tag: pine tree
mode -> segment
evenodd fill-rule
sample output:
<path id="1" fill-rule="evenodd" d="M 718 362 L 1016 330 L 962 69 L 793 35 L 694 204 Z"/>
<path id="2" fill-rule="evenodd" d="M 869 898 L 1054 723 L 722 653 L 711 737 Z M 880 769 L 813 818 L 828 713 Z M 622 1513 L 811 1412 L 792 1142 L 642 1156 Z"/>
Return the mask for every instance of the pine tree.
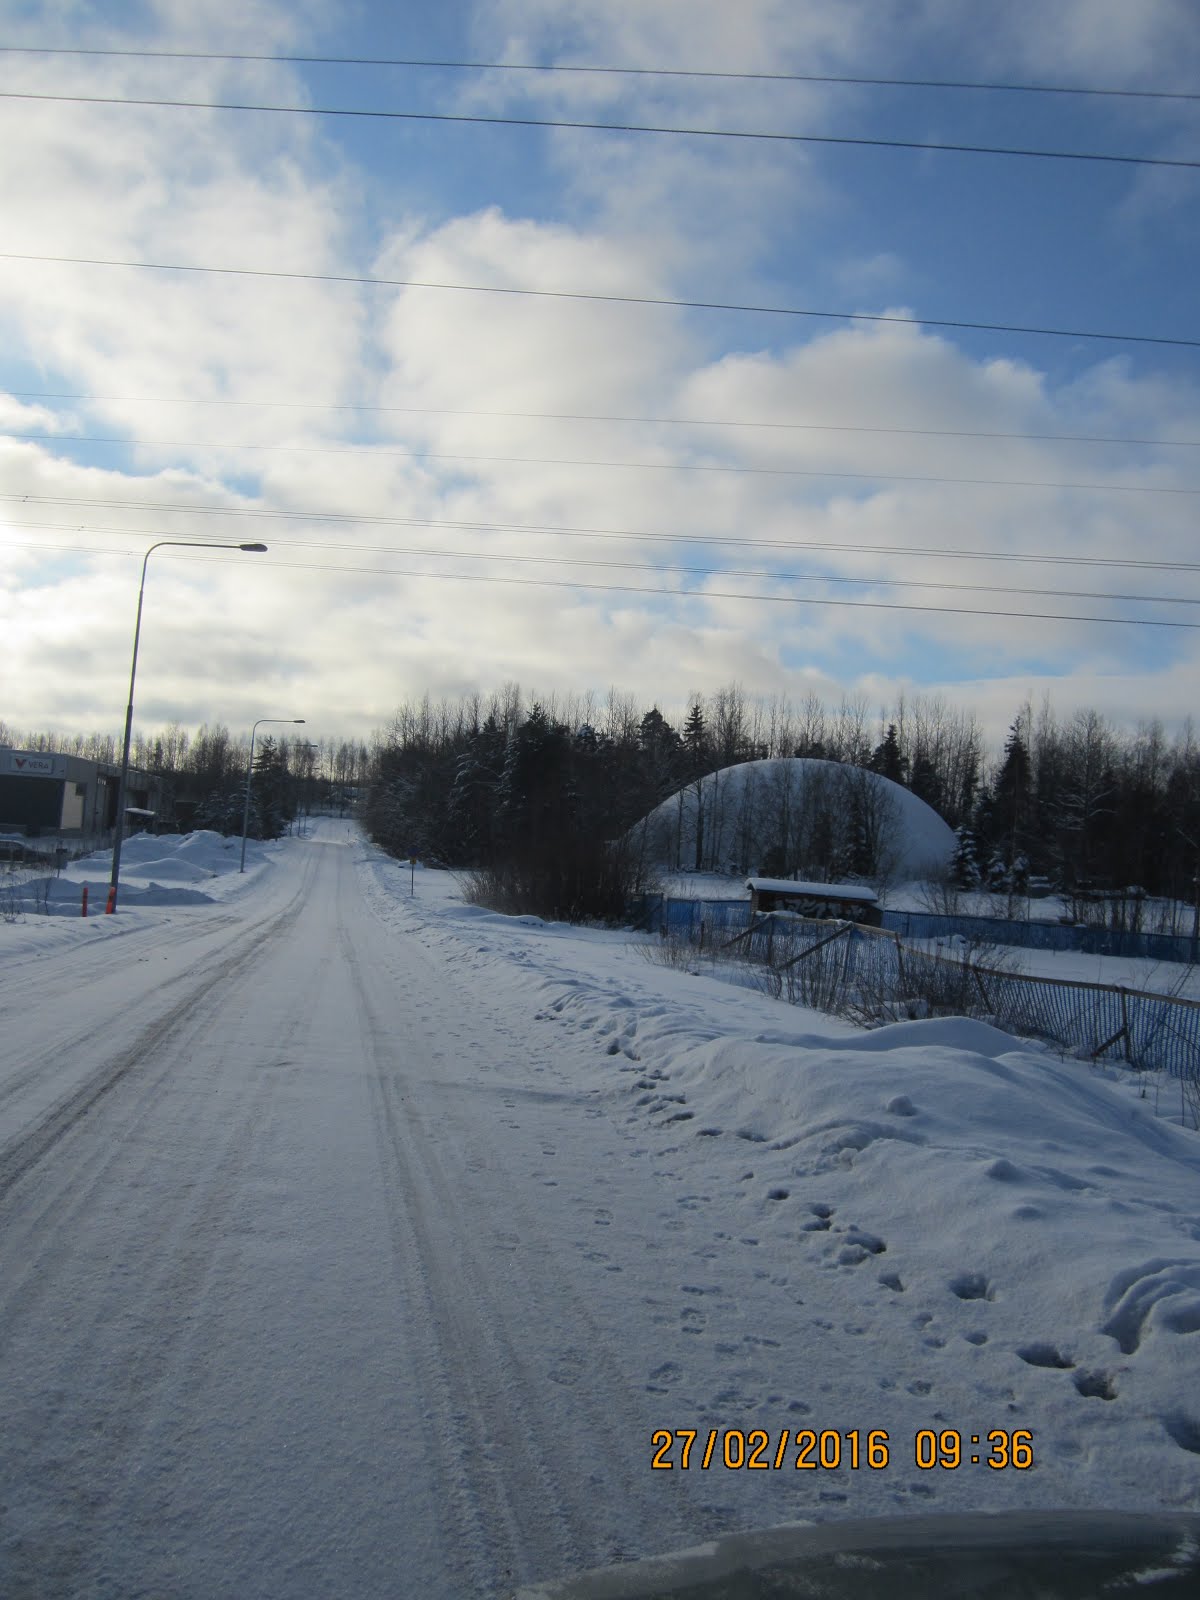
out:
<path id="1" fill-rule="evenodd" d="M 256 749 L 251 788 L 257 816 L 257 827 L 251 831 L 256 838 L 279 838 L 289 818 L 286 748 L 281 746 L 270 736 L 265 736 Z"/>
<path id="2" fill-rule="evenodd" d="M 884 739 L 874 750 L 869 764 L 872 770 L 898 784 L 902 785 L 906 784 L 908 763 L 901 751 L 895 724 L 889 724 Z"/>
<path id="3" fill-rule="evenodd" d="M 709 743 L 707 726 L 701 701 L 698 697 L 693 700 L 683 730 L 682 741 L 689 777 L 695 777 L 704 771 L 709 760 Z"/>
<path id="4" fill-rule="evenodd" d="M 956 842 L 951 864 L 951 872 L 954 883 L 963 889 L 973 889 L 979 886 L 981 876 L 978 856 L 979 844 L 973 829 L 968 823 L 962 823 L 956 831 Z"/>
<path id="5" fill-rule="evenodd" d="M 993 786 L 990 842 L 994 854 L 1003 864 L 1001 875 L 1004 887 L 1012 891 L 1015 886 L 1014 872 L 1019 858 L 1023 858 L 1027 832 L 1030 823 L 1031 777 L 1030 759 L 1022 731 L 1022 722 L 1019 717 L 1011 726 L 1005 745 L 1003 758 Z"/>

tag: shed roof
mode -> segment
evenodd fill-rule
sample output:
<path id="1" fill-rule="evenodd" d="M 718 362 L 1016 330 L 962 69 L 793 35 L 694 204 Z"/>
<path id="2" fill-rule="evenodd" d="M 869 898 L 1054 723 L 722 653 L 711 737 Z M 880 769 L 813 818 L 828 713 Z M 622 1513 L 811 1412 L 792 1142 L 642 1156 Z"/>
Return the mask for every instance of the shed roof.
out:
<path id="1" fill-rule="evenodd" d="M 869 887 L 859 884 L 823 883 L 760 877 L 751 877 L 746 880 L 746 887 L 752 891 L 765 892 L 781 895 L 798 896 L 834 900 L 854 900 L 877 904 L 877 893 Z"/>

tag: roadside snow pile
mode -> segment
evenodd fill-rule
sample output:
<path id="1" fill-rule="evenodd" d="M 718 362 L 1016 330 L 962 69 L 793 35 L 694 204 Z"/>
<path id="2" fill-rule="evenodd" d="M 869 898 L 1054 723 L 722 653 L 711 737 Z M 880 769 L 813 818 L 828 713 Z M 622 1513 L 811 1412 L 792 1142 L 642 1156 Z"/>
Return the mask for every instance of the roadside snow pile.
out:
<path id="1" fill-rule="evenodd" d="M 241 845 L 240 837 L 226 837 L 212 831 L 202 830 L 186 835 L 159 835 L 139 834 L 125 841 L 122 851 L 121 872 L 122 882 L 133 880 L 150 883 L 199 883 L 238 869 Z"/>
<path id="2" fill-rule="evenodd" d="M 210 902 L 236 886 L 242 839 L 204 830 L 184 835 L 154 835 L 142 832 L 126 839 L 122 847 L 119 900 L 124 909 L 196 905 Z M 63 914 L 78 914 L 79 889 L 86 883 L 95 897 L 92 912 L 103 912 L 103 895 L 110 877 L 111 855 L 106 849 L 71 863 L 60 878 L 52 881 L 49 910 Z M 255 841 L 247 842 L 247 869 L 260 866 L 271 846 Z"/>
<path id="3" fill-rule="evenodd" d="M 706 1216 L 714 1265 L 691 1264 L 683 1331 L 699 1334 L 740 1293 L 757 1342 L 790 1351 L 789 1365 L 811 1376 L 814 1426 L 876 1426 L 904 1439 L 920 1428 L 1031 1429 L 1047 1502 L 1196 1507 L 1200 1425 L 1200 1137 L 1160 1118 L 1131 1082 L 965 1018 L 903 1022 L 870 1033 L 707 978 L 648 963 L 628 936 L 464 915 L 443 875 L 424 874 L 416 901 L 375 901 L 381 916 L 403 918 L 455 963 L 527 993 L 537 1022 L 554 1027 L 563 1061 L 589 1062 L 579 1090 L 627 1131 L 627 1158 L 647 1160 L 664 1190 L 664 1228 L 677 1206 Z M 678 1414 L 752 1426 L 756 1385 L 706 1378 L 693 1359 L 698 1341 L 684 1340 L 655 1380 Z M 990 1504 L 1016 1503 L 1013 1474 L 988 1473 Z M 1179 1115 L 1179 1083 L 1161 1085 Z"/>
<path id="4" fill-rule="evenodd" d="M 122 911 L 198 907 L 241 892 L 281 846 L 282 842 L 248 841 L 246 875 L 239 874 L 241 839 L 205 830 L 186 835 L 134 835 L 123 843 L 120 874 L 119 906 Z M 111 851 L 104 849 L 70 862 L 60 873 L 28 872 L 5 880 L 9 891 L 5 904 L 15 922 L 19 922 L 35 942 L 44 942 L 45 929 L 40 935 L 30 926 L 48 917 L 80 921 L 82 888 L 89 887 L 90 914 L 83 928 L 94 936 L 104 909 L 111 868 Z M 7 935 L 4 948 L 12 949 L 15 935 Z"/>

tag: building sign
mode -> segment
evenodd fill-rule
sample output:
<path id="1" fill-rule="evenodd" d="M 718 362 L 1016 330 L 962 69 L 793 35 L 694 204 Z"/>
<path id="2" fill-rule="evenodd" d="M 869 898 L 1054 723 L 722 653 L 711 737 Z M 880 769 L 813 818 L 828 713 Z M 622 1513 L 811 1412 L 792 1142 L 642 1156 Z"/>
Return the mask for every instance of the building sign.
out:
<path id="1" fill-rule="evenodd" d="M 41 778 L 52 778 L 65 776 L 65 760 L 59 756 L 7 750 L 0 753 L 0 771 L 11 775 Z"/>

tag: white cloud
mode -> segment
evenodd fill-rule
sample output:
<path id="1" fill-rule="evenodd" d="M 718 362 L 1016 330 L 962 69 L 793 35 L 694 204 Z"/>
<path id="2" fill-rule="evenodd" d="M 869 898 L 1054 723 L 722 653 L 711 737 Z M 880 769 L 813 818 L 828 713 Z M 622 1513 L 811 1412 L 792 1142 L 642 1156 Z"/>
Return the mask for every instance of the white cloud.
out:
<path id="1" fill-rule="evenodd" d="M 137 716 L 247 723 L 277 711 L 329 731 L 367 734 L 403 696 L 490 689 L 510 679 L 569 691 L 617 685 L 669 705 L 732 678 L 765 695 L 932 685 L 1004 728 L 1017 699 L 1049 682 L 1066 710 L 1090 696 L 1111 715 L 1190 712 L 1197 655 L 1194 635 L 833 605 L 834 600 L 1055 612 L 1116 610 L 1121 602 L 1004 594 L 1008 586 L 1168 592 L 1176 577 L 1003 561 L 1011 553 L 1189 561 L 1194 544 L 1193 452 L 1181 447 L 1080 445 L 1052 435 L 1200 439 L 1200 396 L 1193 382 L 1115 359 L 1062 375 L 1014 356 L 983 359 L 913 323 L 842 328 L 794 321 L 763 325 L 651 307 L 552 298 L 555 291 L 685 298 L 701 282 L 750 294 L 782 210 L 790 224 L 841 204 L 817 164 L 800 155 L 565 135 L 553 144 L 542 205 L 457 206 L 447 193 L 439 225 L 408 212 L 392 176 L 341 153 L 333 133 L 304 121 L 57 106 L 15 115 L 0 104 L 0 173 L 14 250 L 362 274 L 355 241 L 379 241 L 371 271 L 394 278 L 548 291 L 548 298 L 0 262 L 0 335 L 54 386 L 110 397 L 60 409 L 0 395 L 0 424 L 15 432 L 122 434 L 140 442 L 127 453 L 90 452 L 113 468 L 73 465 L 65 444 L 0 446 L 0 493 L 48 496 L 54 503 L 2 501 L 5 721 L 22 727 L 120 724 L 139 553 L 154 537 L 264 538 L 271 554 L 210 567 L 154 557 Z M 481 42 L 517 56 L 817 71 L 893 59 L 907 9 L 917 47 L 946 10 L 859 5 L 592 5 L 509 0 L 480 15 Z M 578 105 L 760 121 L 782 107 L 761 88 L 671 84 L 647 96 L 622 80 L 555 80 L 489 90 L 494 104 Z M 846 258 L 841 282 L 863 302 L 910 293 L 910 260 L 880 248 Z M 290 13 L 257 0 L 224 44 L 287 45 L 325 12 Z M 149 64 L 30 66 L 35 80 L 149 93 Z M 304 94 L 286 68 L 189 67 L 197 96 L 236 87 Z M 161 5 L 155 15 L 171 42 L 212 42 L 232 8 Z M 797 126 L 855 105 L 855 94 L 788 90 Z M 1007 24 L 977 52 L 1017 60 Z M 1070 31 L 1071 70 L 1100 69 Z M 129 551 L 123 558 L 49 549 L 70 543 Z M 1144 48 L 1161 61 L 1169 7 Z M 932 587 L 945 581 L 983 586 L 955 594 Z"/>

